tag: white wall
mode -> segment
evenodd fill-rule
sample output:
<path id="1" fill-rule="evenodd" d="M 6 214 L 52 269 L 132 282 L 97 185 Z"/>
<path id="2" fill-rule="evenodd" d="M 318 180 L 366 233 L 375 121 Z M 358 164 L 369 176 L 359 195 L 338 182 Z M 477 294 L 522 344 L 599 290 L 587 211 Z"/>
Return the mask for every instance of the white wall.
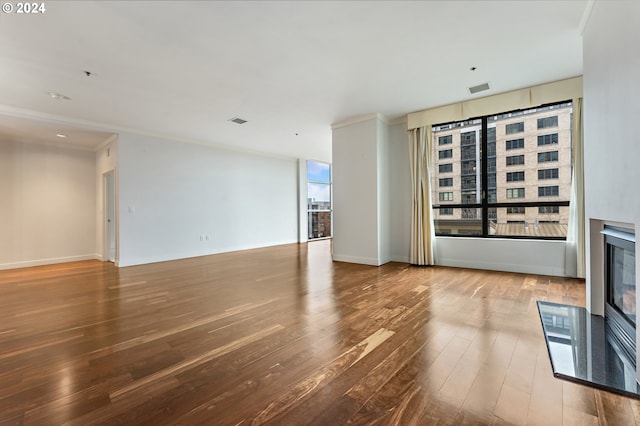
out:
<path id="1" fill-rule="evenodd" d="M 385 121 L 378 119 L 377 123 L 377 204 L 378 220 L 377 224 L 378 232 L 378 263 L 383 264 L 392 260 L 391 253 L 391 207 L 390 184 L 391 173 L 390 172 L 390 134 L 389 127 Z"/>
<path id="2" fill-rule="evenodd" d="M 298 187 L 298 243 L 304 243 L 308 242 L 309 227 L 308 218 L 308 193 L 307 170 L 307 160 L 303 159 L 298 159 L 298 173 L 297 177 Z"/>
<path id="3" fill-rule="evenodd" d="M 5 269 L 96 258 L 95 220 L 95 157 L 93 152 L 33 144 L 27 144 L 0 140 L 0 269 Z"/>
<path id="4" fill-rule="evenodd" d="M 119 265 L 124 266 L 238 250 L 296 242 L 298 237 L 298 208 L 297 161 L 184 143 L 131 134 L 120 134 L 118 142 L 119 158 Z"/>
<path id="5" fill-rule="evenodd" d="M 411 179 L 409 163 L 409 150 L 406 120 L 395 122 L 389 127 L 390 142 L 389 147 L 390 185 L 390 225 L 391 239 L 390 248 L 392 261 L 409 262 L 410 256 L 411 197 Z"/>
<path id="6" fill-rule="evenodd" d="M 637 52 L 640 45 L 640 33 L 637 26 L 640 21 L 640 2 L 595 2 L 584 33 L 584 147 L 585 169 L 585 213 L 587 220 L 587 305 L 592 313 L 603 314 L 602 238 L 598 232 L 606 221 L 621 222 L 638 230 L 640 222 L 640 197 L 636 188 L 640 180 L 640 87 L 638 83 L 640 76 L 640 56 Z M 636 255 L 636 271 L 640 271 L 640 257 Z M 640 304 L 640 291 L 635 296 Z M 640 280 L 636 272 L 636 285 Z M 640 342 L 640 333 L 636 338 Z"/>
<path id="7" fill-rule="evenodd" d="M 392 238 L 391 225 L 392 221 L 391 176 L 391 143 L 389 126 L 379 113 L 334 125 L 332 138 L 333 166 L 334 223 L 333 260 L 374 265 L 380 265 L 392 260 L 391 250 Z"/>
<path id="8" fill-rule="evenodd" d="M 334 226 L 333 239 L 333 259 L 340 261 L 378 265 L 377 194 L 377 119 L 371 119 L 333 129 L 332 137 L 333 205 L 334 214 L 333 219 Z"/>
<path id="9" fill-rule="evenodd" d="M 565 241 L 528 240 L 510 239 L 495 239 L 444 237 L 436 237 L 435 261 L 437 265 L 513 272 L 560 276 L 565 275 Z"/>

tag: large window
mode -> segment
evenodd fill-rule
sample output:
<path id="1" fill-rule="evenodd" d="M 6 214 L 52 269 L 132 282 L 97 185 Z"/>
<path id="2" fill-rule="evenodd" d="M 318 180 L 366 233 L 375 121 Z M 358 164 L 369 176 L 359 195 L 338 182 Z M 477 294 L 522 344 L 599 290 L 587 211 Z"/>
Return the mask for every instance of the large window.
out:
<path id="1" fill-rule="evenodd" d="M 331 196 L 331 169 L 330 164 L 316 161 L 307 161 L 308 211 L 308 239 L 325 238 L 331 236 L 332 213 Z"/>
<path id="2" fill-rule="evenodd" d="M 434 144 L 432 157 L 434 162 L 432 181 L 435 235 L 556 239 L 566 239 L 571 182 L 571 133 L 572 103 L 565 102 L 531 109 L 497 114 L 459 122 L 440 124 L 432 128 L 434 141 L 446 136 L 447 150 L 438 149 L 439 143 Z"/>

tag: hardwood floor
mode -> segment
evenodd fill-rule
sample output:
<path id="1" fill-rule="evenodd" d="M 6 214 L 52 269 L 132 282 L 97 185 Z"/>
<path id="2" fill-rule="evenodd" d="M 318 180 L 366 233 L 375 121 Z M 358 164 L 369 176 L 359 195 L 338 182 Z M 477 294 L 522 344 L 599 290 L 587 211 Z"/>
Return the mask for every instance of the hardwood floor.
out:
<path id="1" fill-rule="evenodd" d="M 423 425 L 503 424 L 575 425 L 595 424 L 623 425 L 640 423 L 640 402 L 553 378 L 535 303 L 536 299 L 584 305 L 584 282 L 579 280 L 439 267 L 420 268 L 394 262 L 379 268 L 331 261 L 328 240 L 301 245 L 291 245 L 118 269 L 111 264 L 91 261 L 0 272 L 0 424 L 50 425 L 135 424 L 225 425 L 254 424 L 301 425 Z"/>

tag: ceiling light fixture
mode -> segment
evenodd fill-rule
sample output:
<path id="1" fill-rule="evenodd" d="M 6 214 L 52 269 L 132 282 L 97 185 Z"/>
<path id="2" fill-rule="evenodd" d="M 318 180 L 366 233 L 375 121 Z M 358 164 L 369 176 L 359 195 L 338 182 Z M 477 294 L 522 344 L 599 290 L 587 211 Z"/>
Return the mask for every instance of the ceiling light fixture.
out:
<path id="1" fill-rule="evenodd" d="M 228 120 L 229 121 L 238 124 L 243 124 L 247 122 L 248 121 L 241 118 L 237 117 L 234 117 Z"/>
<path id="2" fill-rule="evenodd" d="M 490 89 L 489 83 L 484 83 L 476 86 L 470 87 L 468 89 L 471 94 L 473 94 Z"/>
<path id="3" fill-rule="evenodd" d="M 65 95 L 55 92 L 47 92 L 47 93 L 52 99 L 59 100 L 71 100 L 71 98 Z"/>
<path id="4" fill-rule="evenodd" d="M 67 135 L 60 133 L 59 133 L 55 135 L 59 138 L 67 138 Z"/>

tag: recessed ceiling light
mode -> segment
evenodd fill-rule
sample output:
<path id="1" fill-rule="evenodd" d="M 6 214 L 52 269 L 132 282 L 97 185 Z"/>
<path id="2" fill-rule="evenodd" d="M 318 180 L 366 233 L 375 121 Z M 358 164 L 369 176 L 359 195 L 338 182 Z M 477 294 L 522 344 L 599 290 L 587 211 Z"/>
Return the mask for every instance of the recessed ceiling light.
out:
<path id="1" fill-rule="evenodd" d="M 71 98 L 65 95 L 55 92 L 47 92 L 49 96 L 53 99 L 60 100 L 71 100 Z"/>
<path id="2" fill-rule="evenodd" d="M 241 118 L 237 117 L 234 117 L 228 120 L 229 121 L 238 124 L 243 124 L 247 122 L 248 121 Z"/>
<path id="3" fill-rule="evenodd" d="M 59 133 L 55 135 L 59 138 L 67 138 L 67 135 L 60 133 Z"/>
<path id="4" fill-rule="evenodd" d="M 489 83 L 484 83 L 476 86 L 470 87 L 468 89 L 471 94 L 473 94 L 490 89 Z"/>

